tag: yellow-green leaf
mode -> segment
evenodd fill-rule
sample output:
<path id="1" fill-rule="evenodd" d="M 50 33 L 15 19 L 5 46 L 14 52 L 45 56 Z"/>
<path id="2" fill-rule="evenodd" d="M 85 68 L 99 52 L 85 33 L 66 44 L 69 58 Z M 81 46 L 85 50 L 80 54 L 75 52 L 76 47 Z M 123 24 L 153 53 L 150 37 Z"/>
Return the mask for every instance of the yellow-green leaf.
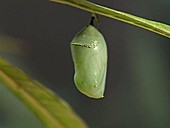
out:
<path id="1" fill-rule="evenodd" d="M 31 109 L 44 124 L 45 128 L 87 128 L 87 126 L 81 118 L 73 112 L 72 108 L 63 100 L 51 91 L 36 81 L 27 76 L 24 72 L 8 63 L 8 62 L 1 58 L 0 59 L 0 82 L 4 85 L 28 106 L 31 108 Z"/>

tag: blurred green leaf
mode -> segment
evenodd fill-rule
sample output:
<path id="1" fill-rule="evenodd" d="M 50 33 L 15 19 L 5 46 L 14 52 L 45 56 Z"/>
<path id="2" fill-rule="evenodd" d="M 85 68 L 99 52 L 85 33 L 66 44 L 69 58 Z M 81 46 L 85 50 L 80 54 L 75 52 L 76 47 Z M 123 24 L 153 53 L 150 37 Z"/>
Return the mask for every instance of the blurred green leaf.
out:
<path id="1" fill-rule="evenodd" d="M 5 59 L 0 58 L 0 82 L 4 85 L 20 99 L 28 106 L 31 108 L 31 109 L 44 124 L 47 128 L 85 128 L 87 127 L 85 123 L 76 115 L 68 104 L 59 97 L 39 83 L 35 81 L 30 78 L 23 72 L 17 68 L 13 66 L 4 60 Z"/>
<path id="2" fill-rule="evenodd" d="M 51 1 L 65 4 L 76 7 L 89 12 L 102 15 L 108 17 L 122 21 L 139 27 L 146 29 L 159 34 L 164 36 L 170 38 L 170 26 L 159 22 L 154 22 L 156 21 L 149 20 L 139 17 L 123 12 L 112 9 L 99 5 L 95 4 L 91 2 L 89 2 L 85 0 L 49 0 Z"/>

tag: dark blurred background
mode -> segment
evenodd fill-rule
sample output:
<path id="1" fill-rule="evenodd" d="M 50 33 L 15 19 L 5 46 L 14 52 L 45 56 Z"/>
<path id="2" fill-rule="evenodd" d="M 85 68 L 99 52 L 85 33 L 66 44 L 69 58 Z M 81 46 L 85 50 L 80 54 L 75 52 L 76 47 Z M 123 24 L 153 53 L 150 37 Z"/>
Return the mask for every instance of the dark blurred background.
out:
<path id="1" fill-rule="evenodd" d="M 89 23 L 91 14 L 76 8 L 56 3 L 52 3 L 47 0 L 0 0 L 0 55 L 8 60 L 15 65 L 23 70 L 33 78 L 47 86 L 68 102 L 73 108 L 87 123 L 92 128 L 170 128 L 170 39 L 156 34 L 143 29 L 132 26 L 115 20 L 100 16 L 100 25 L 98 27 L 106 39 L 108 48 L 109 55 L 107 79 L 105 94 L 105 98 L 98 100 L 90 99 L 79 92 L 74 85 L 73 79 L 74 69 L 70 49 L 70 43 L 75 34 Z M 41 128 L 43 127 L 33 114 L 17 99 L 0 84 L 0 128 Z M 137 1 L 131 0 L 121 1 L 117 0 L 97 1 L 93 0 L 93 2 L 112 8 L 130 13 L 145 18 L 170 24 L 170 0 L 147 0 Z"/>

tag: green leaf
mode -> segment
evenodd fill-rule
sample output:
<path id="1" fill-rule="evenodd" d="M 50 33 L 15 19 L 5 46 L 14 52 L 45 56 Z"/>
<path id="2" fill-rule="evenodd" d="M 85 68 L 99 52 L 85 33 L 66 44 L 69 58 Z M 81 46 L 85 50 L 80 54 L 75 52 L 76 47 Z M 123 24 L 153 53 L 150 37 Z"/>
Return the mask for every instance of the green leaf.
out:
<path id="1" fill-rule="evenodd" d="M 139 27 L 146 29 L 159 34 L 164 36 L 170 38 L 170 26 L 162 23 L 146 19 L 139 17 L 123 12 L 112 9 L 99 5 L 95 4 L 91 2 L 89 2 L 85 0 L 49 0 L 51 1 L 65 4 L 76 7 L 89 12 L 102 15 L 108 17 L 122 21 Z"/>
<path id="2" fill-rule="evenodd" d="M 28 106 L 31 108 L 31 109 L 44 124 L 47 128 L 85 128 L 87 127 L 85 123 L 76 115 L 68 104 L 59 97 L 42 85 L 36 81 L 33 80 L 29 77 L 23 72 L 17 68 L 13 66 L 4 60 L 5 59 L 0 58 L 0 82 L 4 85 Z"/>

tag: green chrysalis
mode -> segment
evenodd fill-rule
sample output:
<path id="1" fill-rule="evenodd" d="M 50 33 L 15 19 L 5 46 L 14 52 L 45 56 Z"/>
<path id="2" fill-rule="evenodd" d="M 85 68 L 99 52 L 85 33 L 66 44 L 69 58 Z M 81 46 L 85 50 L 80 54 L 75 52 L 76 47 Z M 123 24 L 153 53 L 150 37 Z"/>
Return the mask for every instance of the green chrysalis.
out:
<path id="1" fill-rule="evenodd" d="M 104 38 L 100 32 L 92 25 L 89 25 L 86 27 L 77 34 L 73 39 L 71 43 L 71 51 L 74 64 L 75 71 L 74 80 L 75 84 L 79 91 L 91 98 L 100 98 L 104 97 L 105 83 L 106 79 L 107 63 L 107 47 Z"/>

